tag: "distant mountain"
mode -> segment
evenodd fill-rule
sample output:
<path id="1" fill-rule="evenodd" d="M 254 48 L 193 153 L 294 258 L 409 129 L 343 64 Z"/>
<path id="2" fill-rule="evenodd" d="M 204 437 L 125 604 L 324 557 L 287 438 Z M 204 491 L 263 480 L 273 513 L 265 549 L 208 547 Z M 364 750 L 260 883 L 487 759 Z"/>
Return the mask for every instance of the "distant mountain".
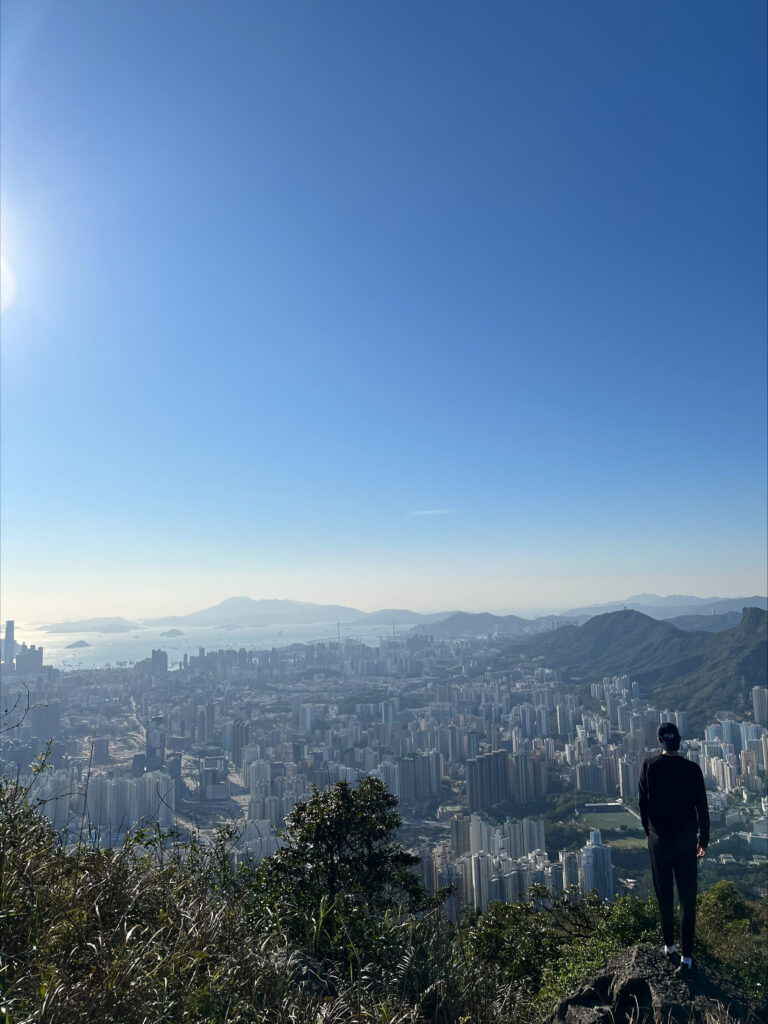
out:
<path id="1" fill-rule="evenodd" d="M 366 614 L 360 613 L 360 618 L 354 621 L 359 624 L 382 625 L 391 626 L 394 619 L 396 625 L 411 624 L 426 624 L 440 621 L 455 613 L 449 612 L 430 614 L 423 614 L 401 609 L 384 609 Z"/>
<path id="2" fill-rule="evenodd" d="M 349 607 L 334 605 L 325 605 L 287 600 L 256 600 L 246 597 L 233 597 L 207 609 L 181 616 L 168 616 L 145 620 L 145 625 L 170 625 L 185 624 L 191 626 L 262 626 L 337 621 L 344 623 L 361 620 L 365 613 Z"/>
<path id="3" fill-rule="evenodd" d="M 629 598 L 627 602 L 643 606 L 655 606 L 676 608 L 693 604 L 705 605 L 722 599 L 718 598 L 705 598 L 689 595 L 670 595 L 663 597 L 657 594 L 653 594 L 643 593 Z"/>
<path id="4" fill-rule="evenodd" d="M 96 618 L 50 624 L 44 627 L 47 633 L 77 633 L 88 632 L 111 633 L 124 633 L 136 629 L 138 624 L 119 617 L 110 617 L 106 618 Z"/>
<path id="5" fill-rule="evenodd" d="M 705 645 L 701 662 L 690 671 L 668 681 L 660 678 L 654 690 L 660 700 L 666 694 L 667 706 L 684 705 L 693 723 L 704 725 L 701 712 L 705 710 L 710 721 L 718 708 L 732 708 L 740 715 L 751 708 L 751 688 L 756 685 L 764 686 L 768 684 L 768 615 L 762 608 L 744 608 L 741 621 L 735 628 L 716 633 L 702 639 Z"/>
<path id="6" fill-rule="evenodd" d="M 724 614 L 731 611 L 740 613 L 744 607 L 756 607 L 764 610 L 768 609 L 768 598 L 760 596 L 729 598 L 703 598 L 687 595 L 672 595 L 665 597 L 654 594 L 640 594 L 621 601 L 568 610 L 564 615 L 571 617 L 589 617 L 615 611 L 629 609 L 639 611 L 653 618 L 663 620 L 681 616 L 714 614 Z"/>
<path id="7" fill-rule="evenodd" d="M 638 609 L 645 612 L 644 613 L 660 619 L 691 615 L 718 615 L 733 612 L 741 613 L 743 607 L 754 607 L 763 610 L 768 609 L 768 600 L 764 597 L 755 595 L 750 597 L 722 599 L 712 599 L 709 603 L 699 604 L 657 607 L 651 606 Z"/>
<path id="8" fill-rule="evenodd" d="M 643 665 L 656 656 L 656 650 L 661 646 L 666 650 L 671 640 L 679 638 L 689 640 L 690 636 L 673 626 L 632 610 L 621 610 L 593 617 L 580 627 L 570 625 L 536 636 L 525 642 L 524 651 L 528 657 L 541 657 L 554 667 L 575 677 L 583 672 L 592 676 L 627 671 L 623 668 L 613 670 L 611 666 L 629 659 L 636 674 L 638 664 Z"/>
<path id="9" fill-rule="evenodd" d="M 718 709 L 734 707 L 742 713 L 748 706 L 751 686 L 766 685 L 768 678 L 768 614 L 761 608 L 745 608 L 739 624 L 733 628 L 710 634 L 685 632 L 666 621 L 659 621 L 637 611 L 625 610 L 595 616 L 579 627 L 569 626 L 510 644 L 498 660 L 500 664 L 514 664 L 523 656 L 559 670 L 567 681 L 579 684 L 582 689 L 606 676 L 628 673 L 641 684 L 641 696 L 660 707 L 687 711 L 691 728 L 699 731 Z"/>
<path id="10" fill-rule="evenodd" d="M 538 633 L 559 628 L 568 625 L 577 626 L 582 624 L 587 620 L 587 616 L 577 617 L 579 616 L 553 615 L 547 615 L 538 617 L 530 621 L 529 627 L 525 631 L 529 633 Z"/>
<path id="11" fill-rule="evenodd" d="M 505 615 L 501 616 L 490 613 L 476 613 L 456 612 L 447 614 L 428 624 L 428 632 L 433 636 L 447 639 L 454 638 L 476 637 L 489 635 L 510 636 L 533 634 L 549 631 L 567 625 L 579 625 L 579 620 L 556 615 L 544 616 L 531 620 L 513 615 Z M 421 632 L 420 627 L 416 627 L 412 632 Z"/>
<path id="12" fill-rule="evenodd" d="M 669 623 L 684 631 L 718 632 L 735 627 L 741 620 L 742 612 L 732 611 L 720 614 L 678 616 L 665 620 Z"/>
<path id="13" fill-rule="evenodd" d="M 530 620 L 513 615 L 499 616 L 488 613 L 476 613 L 456 612 L 437 622 L 432 622 L 429 626 L 429 633 L 435 637 L 454 638 L 485 635 L 490 634 L 509 634 L 514 635 L 523 634 L 526 627 L 530 625 Z"/>

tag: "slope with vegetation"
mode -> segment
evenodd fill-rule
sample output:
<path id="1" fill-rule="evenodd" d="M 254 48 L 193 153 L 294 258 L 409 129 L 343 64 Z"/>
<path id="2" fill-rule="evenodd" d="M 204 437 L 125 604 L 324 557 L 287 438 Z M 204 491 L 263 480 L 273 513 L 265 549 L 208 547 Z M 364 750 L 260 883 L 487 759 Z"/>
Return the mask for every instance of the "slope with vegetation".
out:
<path id="1" fill-rule="evenodd" d="M 439 911 L 443 894 L 427 895 L 410 870 L 415 859 L 396 842 L 399 819 L 394 800 L 378 780 L 365 779 L 355 791 L 343 783 L 296 806 L 286 825 L 286 845 L 273 857 L 256 864 L 234 866 L 230 854 L 235 830 L 221 829 L 214 844 L 143 832 L 130 836 L 119 850 L 106 850 L 80 843 L 67 848 L 34 806 L 31 793 L 6 780 L 0 788 L 0 1004 L 5 1024 L 112 1022 L 116 1024 L 257 1024 L 281 1024 L 295 1021 L 463 1024 L 533 1024 L 557 1009 L 572 990 L 600 971 L 609 958 L 640 942 L 661 943 L 654 904 L 625 897 L 604 905 L 594 897 L 552 896 L 542 887 L 532 889 L 527 902 L 492 905 L 484 916 L 470 915 L 454 926 Z M 701 897 L 699 958 L 733 974 L 741 991 L 741 1008 L 757 1002 L 768 981 L 766 904 L 750 904 L 725 884 Z M 724 1014 L 702 1020 L 733 1020 Z"/>
<path id="2" fill-rule="evenodd" d="M 715 633 L 691 633 L 633 610 L 613 612 L 595 617 L 580 627 L 567 626 L 524 642 L 519 641 L 507 647 L 499 660 L 499 665 L 514 665 L 520 658 L 535 659 L 561 672 L 564 678 L 580 685 L 588 693 L 588 684 L 605 676 L 628 673 L 640 683 L 644 697 L 663 706 L 688 710 L 691 727 L 699 731 L 719 709 L 732 709 L 736 714 L 749 706 L 751 687 L 768 682 L 768 613 L 758 608 L 745 608 L 737 626 Z"/>

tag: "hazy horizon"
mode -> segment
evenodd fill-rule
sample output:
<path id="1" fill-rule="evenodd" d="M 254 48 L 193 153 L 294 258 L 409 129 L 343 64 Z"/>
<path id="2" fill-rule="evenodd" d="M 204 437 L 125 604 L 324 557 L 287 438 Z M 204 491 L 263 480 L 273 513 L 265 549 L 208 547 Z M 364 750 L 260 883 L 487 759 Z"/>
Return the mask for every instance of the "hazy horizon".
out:
<path id="1" fill-rule="evenodd" d="M 472 605 L 460 600 L 432 606 L 416 606 L 406 601 L 362 605 L 345 600 L 318 600 L 314 598 L 274 597 L 254 598 L 247 594 L 230 594 L 225 597 L 192 605 L 187 597 L 177 606 L 167 606 L 158 611 L 136 611 L 128 614 L 124 608 L 120 611 L 102 611 L 103 607 L 57 615 L 12 615 L 10 607 L 0 607 L 0 633 L 4 628 L 6 618 L 14 619 L 18 626 L 43 627 L 54 623 L 102 618 L 122 617 L 129 621 L 141 622 L 162 617 L 179 617 L 214 607 L 226 600 L 244 597 L 254 600 L 280 600 L 304 602 L 321 606 L 340 605 L 368 614 L 388 609 L 399 609 L 427 615 L 455 611 L 478 613 L 486 612 L 497 615 L 517 615 L 528 618 L 550 615 L 560 615 L 571 609 L 620 603 L 645 594 L 655 595 L 665 600 L 675 596 L 690 597 L 702 600 L 730 600 L 765 595 L 765 587 L 748 592 L 695 594 L 678 590 L 665 594 L 654 591 L 638 590 L 616 596 L 592 600 L 578 600 L 557 604 L 545 604 L 492 605 L 486 602 Z"/>
<path id="2" fill-rule="evenodd" d="M 490 0 L 482 5 L 294 4 L 204 3 L 5 0 L 0 8 L 0 196 L 2 391 L 1 615 L 21 621 L 183 614 L 237 594 L 376 608 L 562 609 L 642 592 L 749 595 L 766 591 L 766 8 L 759 2 L 536 4 Z"/>

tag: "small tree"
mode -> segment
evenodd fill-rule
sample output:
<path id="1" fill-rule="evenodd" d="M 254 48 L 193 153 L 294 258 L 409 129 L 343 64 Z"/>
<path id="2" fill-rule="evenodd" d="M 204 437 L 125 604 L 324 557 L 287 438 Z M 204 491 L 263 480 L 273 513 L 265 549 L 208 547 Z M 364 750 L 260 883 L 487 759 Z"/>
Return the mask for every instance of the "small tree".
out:
<path id="1" fill-rule="evenodd" d="M 378 922 L 405 909 L 412 911 L 425 907 L 429 899 L 413 869 L 419 859 L 405 850 L 395 838 L 401 822 L 396 799 L 377 778 L 364 777 L 355 789 L 343 781 L 326 791 L 315 790 L 310 800 L 297 804 L 287 818 L 283 838 L 287 844 L 261 863 L 256 873 L 256 882 L 294 940 L 310 947 L 312 952 L 326 952 L 340 944 L 370 947 Z"/>

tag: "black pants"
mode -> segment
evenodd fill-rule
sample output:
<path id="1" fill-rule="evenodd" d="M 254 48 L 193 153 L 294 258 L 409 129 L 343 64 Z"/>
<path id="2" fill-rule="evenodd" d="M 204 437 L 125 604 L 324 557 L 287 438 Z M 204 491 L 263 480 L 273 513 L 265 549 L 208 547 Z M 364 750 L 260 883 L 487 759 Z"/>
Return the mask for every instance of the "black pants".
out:
<path id="1" fill-rule="evenodd" d="M 673 873 L 676 882 L 681 909 L 681 933 L 682 956 L 692 957 L 695 926 L 697 884 L 697 834 L 686 832 L 672 837 L 661 837 L 651 833 L 648 838 L 648 842 L 654 886 L 659 905 L 664 945 L 673 945 L 674 940 Z"/>

